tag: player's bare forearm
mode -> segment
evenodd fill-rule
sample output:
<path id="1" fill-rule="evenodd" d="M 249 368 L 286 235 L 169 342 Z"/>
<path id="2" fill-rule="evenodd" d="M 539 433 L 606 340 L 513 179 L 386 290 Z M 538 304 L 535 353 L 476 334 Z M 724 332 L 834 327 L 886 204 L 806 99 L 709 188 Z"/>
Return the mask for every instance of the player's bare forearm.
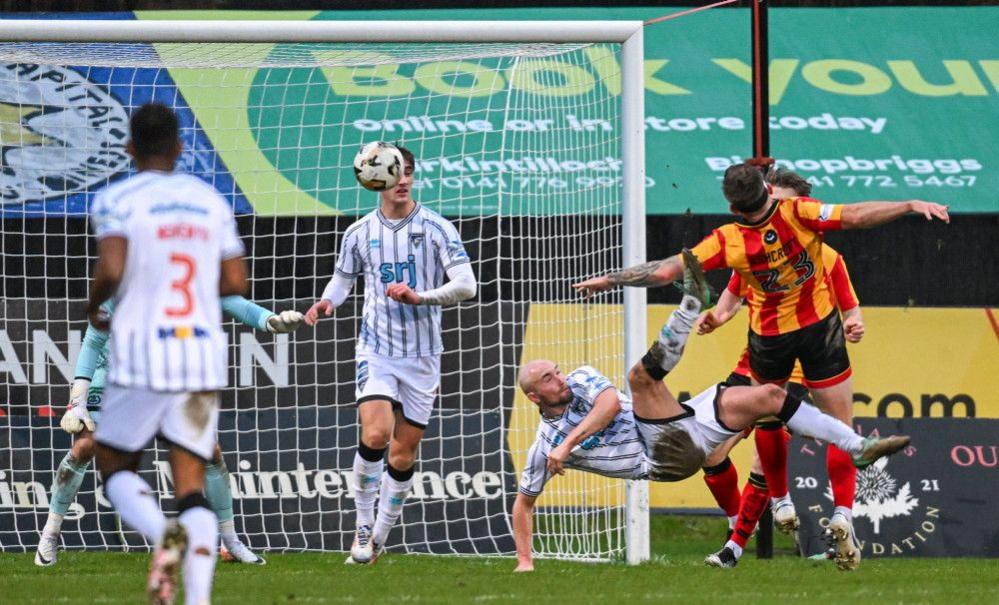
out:
<path id="1" fill-rule="evenodd" d="M 911 213 L 920 214 L 930 220 L 936 218 L 945 222 L 949 222 L 948 206 L 917 200 L 910 200 L 905 202 L 875 201 L 844 205 L 841 216 L 842 226 L 847 229 L 862 228 L 873 228 L 891 222 Z"/>
<path id="2" fill-rule="evenodd" d="M 677 255 L 666 259 L 647 262 L 636 266 L 630 267 L 608 275 L 608 278 L 613 285 L 637 287 L 659 287 L 667 285 L 680 278 L 683 273 L 683 267 Z"/>
<path id="3" fill-rule="evenodd" d="M 534 507 L 536 498 L 518 492 L 513 508 L 513 531 L 518 561 L 517 571 L 529 571 L 533 569 L 532 549 L 533 535 L 533 519 Z"/>
<path id="4" fill-rule="evenodd" d="M 245 294 L 248 286 L 246 265 L 242 256 L 237 257 L 224 260 L 221 264 L 219 292 L 220 296 L 241 295 Z"/>
<path id="5" fill-rule="evenodd" d="M 123 277 L 127 252 L 127 242 L 125 238 L 112 236 L 100 240 L 98 247 L 98 259 L 96 263 L 87 308 L 87 314 L 93 324 L 99 329 L 106 329 L 106 326 L 93 323 L 98 314 L 101 304 L 112 297 L 115 293 Z"/>

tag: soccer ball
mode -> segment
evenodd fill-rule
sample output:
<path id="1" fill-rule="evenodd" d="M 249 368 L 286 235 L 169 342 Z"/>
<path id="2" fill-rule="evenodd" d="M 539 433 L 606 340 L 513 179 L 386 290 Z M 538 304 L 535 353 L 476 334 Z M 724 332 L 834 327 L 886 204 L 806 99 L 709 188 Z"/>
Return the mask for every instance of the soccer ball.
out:
<path id="1" fill-rule="evenodd" d="M 365 144 L 355 157 L 353 163 L 355 176 L 360 184 L 365 188 L 372 191 L 381 191 L 393 188 L 397 185 L 404 171 L 404 159 L 398 148 L 391 144 L 379 141 Z"/>

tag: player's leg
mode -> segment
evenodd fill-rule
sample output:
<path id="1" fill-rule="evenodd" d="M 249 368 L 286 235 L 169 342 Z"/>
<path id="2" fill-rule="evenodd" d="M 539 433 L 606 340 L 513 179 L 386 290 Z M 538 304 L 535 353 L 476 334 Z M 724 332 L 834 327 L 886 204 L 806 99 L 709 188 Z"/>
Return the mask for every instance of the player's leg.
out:
<path id="1" fill-rule="evenodd" d="M 249 564 L 264 565 L 266 561 L 254 553 L 245 545 L 241 541 L 236 533 L 234 520 L 233 501 L 229 472 L 220 448 L 216 443 L 213 460 L 205 467 L 204 489 L 205 495 L 212 509 L 218 518 L 222 544 L 220 551 L 220 556 L 223 560 Z"/>
<path id="2" fill-rule="evenodd" d="M 382 480 L 379 497 L 378 512 L 372 535 L 373 554 L 370 562 L 374 563 L 386 543 L 389 533 L 401 515 L 404 504 L 413 482 L 417 450 L 425 430 L 425 426 L 410 421 L 404 417 L 403 412 L 398 411 L 395 429 L 389 450 L 389 457 L 385 475 Z"/>
<path id="3" fill-rule="evenodd" d="M 738 472 L 729 457 L 729 453 L 736 444 L 743 438 L 744 434 L 740 433 L 719 446 L 707 458 L 702 469 L 705 483 L 718 505 L 725 513 L 728 519 L 728 535 L 732 534 L 739 512 L 741 496 L 738 484 Z"/>
<path id="4" fill-rule="evenodd" d="M 71 450 L 65 454 L 58 467 L 52 489 L 50 509 L 45 525 L 42 531 L 35 557 L 35 564 L 41 566 L 49 566 L 56 563 L 62 522 L 77 494 L 95 454 L 96 444 L 91 431 L 83 429 L 76 436 Z"/>
<path id="5" fill-rule="evenodd" d="M 775 418 L 768 418 L 757 423 L 755 431 L 756 450 L 753 455 L 760 467 L 768 488 L 774 514 L 774 523 L 778 530 L 790 536 L 801 525 L 789 493 L 787 464 L 790 436 L 781 422 Z"/>
<path id="6" fill-rule="evenodd" d="M 404 503 L 412 485 L 418 447 L 431 416 L 437 398 L 440 376 L 440 356 L 435 356 L 401 359 L 395 364 L 396 376 L 398 380 L 401 405 L 396 411 L 396 421 L 391 442 L 386 476 L 382 480 L 378 514 L 372 535 L 373 549 L 372 564 L 377 558 L 380 551 L 385 545 L 390 531 L 401 515 Z"/>
<path id="7" fill-rule="evenodd" d="M 375 506 L 384 470 L 384 457 L 394 429 L 395 419 L 393 408 L 399 397 L 399 386 L 392 369 L 395 360 L 375 355 L 361 353 L 358 358 L 355 390 L 361 433 L 353 464 L 353 469 L 356 517 L 355 522 L 355 535 L 347 562 L 368 563 L 372 555 L 371 533 L 375 523 Z"/>
<path id="8" fill-rule="evenodd" d="M 719 388 L 716 403 L 717 418 L 720 424 L 730 430 L 739 430 L 766 416 L 776 416 L 797 434 L 806 435 L 832 443 L 851 455 L 854 464 L 859 468 L 865 468 L 879 458 L 897 452 L 908 444 L 908 437 L 894 436 L 883 438 L 864 438 L 856 433 L 845 423 L 823 413 L 815 407 L 788 394 L 775 385 L 768 384 L 759 386 Z"/>
<path id="9" fill-rule="evenodd" d="M 735 567 L 747 543 L 769 503 L 769 493 L 766 481 L 756 459 L 747 482 L 743 490 L 737 520 L 732 534 L 720 550 L 710 555 L 705 559 L 705 563 L 710 566 L 722 568 L 730 568 Z"/>
<path id="10" fill-rule="evenodd" d="M 167 531 L 156 554 L 172 560 L 182 550 L 185 602 L 190 605 L 210 602 L 218 539 L 218 520 L 204 494 L 205 467 L 212 459 L 216 449 L 219 406 L 217 393 L 210 391 L 170 394 L 171 405 L 163 421 L 160 433 L 171 445 L 170 457 L 178 515 L 176 524 Z M 155 557 L 150 577 L 152 581 L 162 567 Z M 179 538 L 176 544 L 166 543 L 173 537 Z"/>
<path id="11" fill-rule="evenodd" d="M 852 426 L 853 414 L 853 401 L 852 372 L 840 318 L 838 312 L 833 312 L 826 319 L 803 330 L 810 337 L 803 341 L 800 354 L 803 370 L 816 405 L 826 413 Z M 831 442 L 827 450 L 827 468 L 835 507 L 828 529 L 836 544 L 836 563 L 842 570 L 853 570 L 859 565 L 861 550 L 853 528 L 852 511 L 856 482 L 856 471 L 849 454 Z"/>

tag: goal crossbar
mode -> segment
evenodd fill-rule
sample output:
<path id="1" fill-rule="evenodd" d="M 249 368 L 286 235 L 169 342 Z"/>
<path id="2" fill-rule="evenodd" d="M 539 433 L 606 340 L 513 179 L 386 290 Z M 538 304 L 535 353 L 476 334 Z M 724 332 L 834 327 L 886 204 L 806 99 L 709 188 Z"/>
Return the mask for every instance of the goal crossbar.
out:
<path id="1" fill-rule="evenodd" d="M 642 21 L 379 21 L 376 27 L 364 27 L 361 21 L 179 21 L 175 20 L 147 21 L 96 20 L 85 22 L 86 28 L 80 28 L 80 21 L 44 20 L 0 20 L 0 40 L 11 42 L 58 42 L 165 43 L 172 42 L 239 43 L 283 42 L 293 43 L 348 42 L 432 42 L 523 43 L 542 42 L 623 43 L 642 29 Z"/>

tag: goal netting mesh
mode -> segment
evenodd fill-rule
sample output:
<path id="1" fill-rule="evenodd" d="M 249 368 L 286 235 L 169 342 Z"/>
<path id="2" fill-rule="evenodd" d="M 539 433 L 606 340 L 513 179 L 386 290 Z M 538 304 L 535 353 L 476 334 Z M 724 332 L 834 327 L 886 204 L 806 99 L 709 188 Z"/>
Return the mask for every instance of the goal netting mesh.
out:
<path id="1" fill-rule="evenodd" d="M 509 515 L 526 451 L 535 437 L 538 410 L 515 389 L 517 368 L 527 358 L 550 357 L 567 370 L 590 363 L 623 384 L 623 313 L 616 294 L 583 305 L 569 288 L 572 282 L 621 265 L 620 46 L 581 44 L 140 44 L 0 43 L 0 207 L 4 255 L 0 314 L 0 550 L 33 550 L 45 520 L 56 468 L 72 441 L 59 427 L 85 326 L 83 310 L 95 250 L 85 213 L 97 190 L 132 173 L 125 148 L 129 112 L 148 100 L 165 101 L 180 114 L 185 150 L 178 167 L 214 184 L 233 204 L 248 252 L 253 283 L 248 298 L 274 311 L 309 308 L 331 275 L 341 236 L 352 221 L 375 208 L 379 197 L 358 187 L 349 166 L 361 143 L 376 140 L 399 142 L 417 154 L 414 198 L 457 224 L 481 285 L 477 299 L 445 311 L 441 398 L 421 446 L 414 488 L 388 544 L 389 551 L 502 555 L 514 552 Z M 354 344 L 361 306 L 359 281 L 350 300 L 319 326 L 277 336 L 229 321 L 231 385 L 224 393 L 219 439 L 230 473 L 238 531 L 252 548 L 268 550 L 348 550 L 354 521 L 350 472 L 359 431 L 354 400 Z M 618 558 L 624 550 L 624 483 L 573 472 L 552 480 L 537 505 L 535 549 L 540 556 L 586 559 Z M 65 548 L 141 548 L 148 545 L 118 522 L 91 467 L 62 530 Z M 141 472 L 159 494 L 165 510 L 173 510 L 172 485 L 164 449 L 151 448 Z"/>

